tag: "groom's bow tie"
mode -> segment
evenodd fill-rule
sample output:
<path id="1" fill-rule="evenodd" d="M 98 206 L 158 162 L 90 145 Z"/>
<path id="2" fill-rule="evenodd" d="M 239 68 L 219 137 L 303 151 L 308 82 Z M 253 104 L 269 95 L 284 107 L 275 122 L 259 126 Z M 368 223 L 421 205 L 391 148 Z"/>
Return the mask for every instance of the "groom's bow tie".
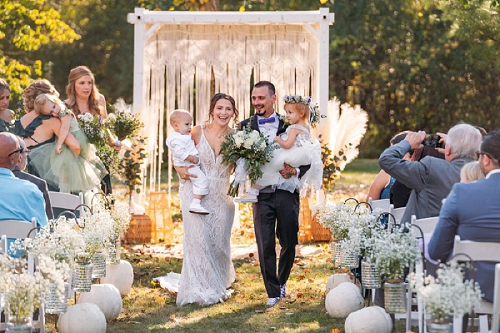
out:
<path id="1" fill-rule="evenodd" d="M 275 121 L 276 120 L 275 117 L 270 117 L 268 118 L 262 118 L 258 120 L 259 125 L 260 124 L 271 123 Z"/>

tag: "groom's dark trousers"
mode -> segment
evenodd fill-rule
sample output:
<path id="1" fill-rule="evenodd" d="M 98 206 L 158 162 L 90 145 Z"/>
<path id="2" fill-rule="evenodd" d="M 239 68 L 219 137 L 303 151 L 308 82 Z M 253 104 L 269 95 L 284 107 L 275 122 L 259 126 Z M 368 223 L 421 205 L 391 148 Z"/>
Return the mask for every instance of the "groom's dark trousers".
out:
<path id="1" fill-rule="evenodd" d="M 260 191 L 258 198 L 258 202 L 253 204 L 253 217 L 261 271 L 266 289 L 269 298 L 280 297 L 280 286 L 286 283 L 293 265 L 295 256 L 295 248 L 298 243 L 298 233 L 299 227 L 298 222 L 300 201 L 298 192 L 290 193 L 292 192 L 281 190 L 277 190 L 273 192 L 266 192 L 264 191 L 271 188 L 265 188 Z M 276 269 L 276 237 L 278 238 L 281 248 L 279 258 L 278 273 Z"/>

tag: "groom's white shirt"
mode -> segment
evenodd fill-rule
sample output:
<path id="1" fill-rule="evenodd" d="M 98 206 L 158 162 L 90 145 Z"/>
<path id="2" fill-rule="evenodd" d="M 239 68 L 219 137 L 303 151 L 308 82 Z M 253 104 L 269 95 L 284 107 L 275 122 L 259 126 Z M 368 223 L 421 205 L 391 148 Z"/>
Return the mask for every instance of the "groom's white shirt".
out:
<path id="1" fill-rule="evenodd" d="M 273 142 L 279 127 L 279 117 L 275 111 L 274 111 L 272 115 L 268 118 L 273 117 L 274 117 L 275 121 L 262 124 L 258 123 L 259 131 L 266 137 L 269 144 Z M 265 117 L 257 116 L 257 120 L 266 119 Z"/>

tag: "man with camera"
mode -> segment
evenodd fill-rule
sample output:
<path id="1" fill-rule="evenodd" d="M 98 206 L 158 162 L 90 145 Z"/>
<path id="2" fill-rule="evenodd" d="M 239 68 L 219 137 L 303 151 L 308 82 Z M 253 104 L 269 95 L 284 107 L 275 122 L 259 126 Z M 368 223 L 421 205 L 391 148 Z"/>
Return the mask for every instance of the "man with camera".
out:
<path id="1" fill-rule="evenodd" d="M 449 193 L 453 185 L 460 181 L 460 171 L 465 164 L 476 159 L 475 154 L 480 146 L 482 138 L 481 133 L 474 127 L 468 124 L 460 124 L 451 128 L 447 135 L 438 138 L 426 137 L 425 131 L 409 132 L 403 141 L 386 149 L 379 158 L 379 164 L 382 169 L 397 180 L 412 189 L 402 221 L 404 223 L 410 222 L 411 216 L 415 215 L 419 218 L 438 216 L 442 205 L 442 201 Z M 444 148 L 445 160 L 428 155 L 419 161 L 409 161 L 402 159 L 405 154 L 411 150 L 420 148 L 424 144 L 431 144 L 435 146 L 445 144 Z"/>

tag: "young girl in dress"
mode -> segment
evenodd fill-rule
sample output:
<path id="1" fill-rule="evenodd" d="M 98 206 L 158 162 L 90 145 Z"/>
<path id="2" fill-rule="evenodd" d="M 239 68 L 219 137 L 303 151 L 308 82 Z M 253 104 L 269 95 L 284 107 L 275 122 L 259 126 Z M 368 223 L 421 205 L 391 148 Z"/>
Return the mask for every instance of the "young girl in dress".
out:
<path id="1" fill-rule="evenodd" d="M 310 97 L 304 97 L 297 95 L 286 95 L 284 99 L 285 118 L 289 125 L 284 133 L 274 139 L 279 145 L 281 149 L 276 149 L 270 162 L 262 166 L 261 170 L 263 174 L 249 190 L 244 196 L 235 199 L 236 202 L 257 202 L 257 198 L 260 189 L 267 186 L 271 186 L 275 189 L 287 190 L 293 193 L 298 189 L 305 188 L 311 186 L 317 189 L 321 187 L 322 180 L 323 166 L 321 158 L 321 148 L 317 139 L 311 142 L 310 126 L 312 126 L 319 122 L 320 115 L 316 105 L 313 104 Z M 279 171 L 284 168 L 284 163 L 296 168 L 305 165 L 311 165 L 311 167 L 301 178 L 293 177 L 286 179 L 282 177 Z"/>
<path id="2" fill-rule="evenodd" d="M 50 158 L 50 169 L 46 173 L 49 179 L 44 178 L 47 182 L 56 184 L 59 188 L 61 192 L 66 192 L 70 193 L 83 192 L 93 189 L 98 186 L 107 172 L 101 160 L 97 157 L 95 147 L 89 143 L 87 138 L 84 132 L 80 130 L 78 123 L 74 115 L 65 105 L 60 99 L 53 95 L 47 94 L 41 94 L 35 99 L 34 106 L 34 110 L 39 114 L 46 115 L 50 115 L 61 119 L 61 126 L 57 143 L 55 150 Z M 80 156 L 75 155 L 65 144 L 63 144 L 69 132 L 74 136 L 80 145 Z"/>

